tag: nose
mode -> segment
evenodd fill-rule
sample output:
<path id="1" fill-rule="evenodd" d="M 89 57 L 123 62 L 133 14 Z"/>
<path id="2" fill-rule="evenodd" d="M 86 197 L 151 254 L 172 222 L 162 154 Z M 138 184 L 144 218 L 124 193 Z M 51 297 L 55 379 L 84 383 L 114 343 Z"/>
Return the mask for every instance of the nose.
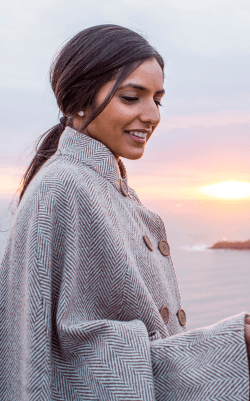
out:
<path id="1" fill-rule="evenodd" d="M 150 100 L 150 101 L 144 103 L 139 117 L 142 123 L 147 123 L 153 126 L 157 126 L 159 123 L 161 118 L 159 108 L 159 106 L 157 106 L 154 100 Z"/>

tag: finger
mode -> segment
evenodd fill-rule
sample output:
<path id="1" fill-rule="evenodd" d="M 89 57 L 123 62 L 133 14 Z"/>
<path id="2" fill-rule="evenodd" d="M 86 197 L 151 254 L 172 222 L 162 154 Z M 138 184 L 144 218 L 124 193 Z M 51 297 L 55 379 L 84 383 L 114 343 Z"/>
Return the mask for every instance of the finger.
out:
<path id="1" fill-rule="evenodd" d="M 248 324 L 250 324 L 250 316 L 248 315 L 246 315 L 245 319 L 245 323 Z"/>
<path id="2" fill-rule="evenodd" d="M 250 325 L 248 324 L 246 324 L 245 327 L 245 337 L 247 349 L 248 355 L 249 360 L 250 358 Z"/>

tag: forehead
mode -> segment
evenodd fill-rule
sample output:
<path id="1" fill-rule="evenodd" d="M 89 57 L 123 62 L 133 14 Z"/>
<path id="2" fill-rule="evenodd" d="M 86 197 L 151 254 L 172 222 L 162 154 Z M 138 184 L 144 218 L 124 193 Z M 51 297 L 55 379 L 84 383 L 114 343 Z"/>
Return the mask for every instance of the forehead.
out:
<path id="1" fill-rule="evenodd" d="M 125 86 L 127 84 L 134 84 L 142 86 L 149 90 L 151 90 L 155 92 L 163 89 L 164 78 L 162 70 L 156 59 L 151 59 L 145 61 L 128 76 L 121 86 Z"/>

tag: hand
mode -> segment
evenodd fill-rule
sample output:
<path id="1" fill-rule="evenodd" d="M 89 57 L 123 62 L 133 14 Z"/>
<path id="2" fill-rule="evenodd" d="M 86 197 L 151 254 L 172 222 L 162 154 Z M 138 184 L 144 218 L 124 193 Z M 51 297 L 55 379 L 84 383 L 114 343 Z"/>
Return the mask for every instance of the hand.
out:
<path id="1" fill-rule="evenodd" d="M 245 319 L 245 337 L 247 349 L 249 364 L 250 367 L 250 316 L 246 316 Z"/>

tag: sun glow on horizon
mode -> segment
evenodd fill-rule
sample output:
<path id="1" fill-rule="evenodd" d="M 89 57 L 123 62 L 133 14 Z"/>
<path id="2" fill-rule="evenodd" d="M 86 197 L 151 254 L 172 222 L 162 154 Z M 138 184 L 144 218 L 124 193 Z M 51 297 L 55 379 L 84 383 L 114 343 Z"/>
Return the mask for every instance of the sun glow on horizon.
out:
<path id="1" fill-rule="evenodd" d="M 24 171 L 25 170 L 18 167 L 6 166 L 0 166 L 0 198 L 13 196 L 18 189 L 19 188 L 22 176 L 23 176 Z"/>
<path id="2" fill-rule="evenodd" d="M 219 199 L 232 200 L 239 200 L 243 199 L 250 198 L 250 183 L 246 182 L 234 181 L 227 181 L 205 186 L 201 188 L 200 187 L 200 192 L 211 197 Z"/>

